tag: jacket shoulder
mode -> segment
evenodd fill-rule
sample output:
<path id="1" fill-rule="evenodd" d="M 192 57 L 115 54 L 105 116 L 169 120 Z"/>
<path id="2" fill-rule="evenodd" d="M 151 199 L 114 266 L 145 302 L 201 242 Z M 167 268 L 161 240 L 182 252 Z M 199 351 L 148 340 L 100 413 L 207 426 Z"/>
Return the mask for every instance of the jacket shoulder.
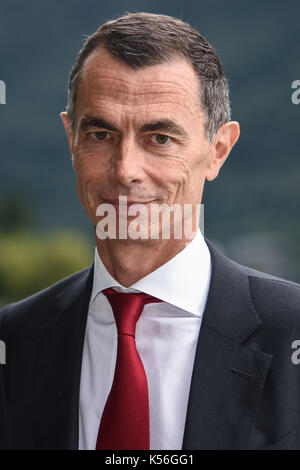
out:
<path id="1" fill-rule="evenodd" d="M 267 315 L 268 311 L 272 316 L 276 315 L 289 314 L 299 319 L 300 311 L 300 284 L 296 282 L 261 271 L 255 269 L 251 267 L 241 264 L 226 256 L 223 252 L 216 249 L 209 240 L 205 239 L 212 256 L 213 264 L 218 272 L 218 287 L 221 288 L 226 284 L 228 289 L 240 290 L 241 287 L 247 285 L 242 294 L 248 297 L 247 302 L 252 302 L 256 308 L 259 317 L 261 312 Z"/>
<path id="2" fill-rule="evenodd" d="M 279 277 L 244 266 L 244 269 L 248 276 L 251 295 L 253 303 L 258 314 L 263 323 L 263 330 L 273 333 L 279 338 L 288 338 L 288 345 L 293 339 L 300 338 L 300 285 L 296 282 Z"/>
<path id="3" fill-rule="evenodd" d="M 280 308 L 284 305 L 290 308 L 300 308 L 300 284 L 296 282 L 269 274 L 264 272 L 258 271 L 250 267 L 244 266 L 245 271 L 248 276 L 252 295 L 255 301 L 260 303 L 269 305 L 271 304 L 274 309 Z"/>
<path id="4" fill-rule="evenodd" d="M 292 338 L 296 339 L 300 338 L 300 284 L 296 282 L 261 271 L 239 263 L 228 257 L 221 251 L 215 248 L 209 240 L 205 239 L 211 252 L 213 264 L 218 274 L 218 288 L 214 290 L 214 295 L 218 297 L 218 289 L 223 289 L 226 285 L 226 294 L 222 301 L 227 303 L 227 309 L 231 309 L 230 303 L 230 299 L 234 299 L 241 303 L 239 309 L 244 309 L 254 310 L 256 316 L 261 324 L 259 331 L 265 337 L 276 337 L 278 341 L 278 346 L 282 338 L 285 344 L 290 344 Z"/>
<path id="5" fill-rule="evenodd" d="M 7 305 L 0 310 L 0 326 L 4 321 L 15 322 L 19 323 L 24 316 L 29 323 L 34 322 L 39 318 L 43 317 L 43 312 L 53 309 L 60 294 L 67 289 L 73 286 L 80 285 L 84 283 L 83 281 L 88 277 L 92 268 L 91 267 L 82 270 L 71 275 L 40 291 L 24 299 Z"/>

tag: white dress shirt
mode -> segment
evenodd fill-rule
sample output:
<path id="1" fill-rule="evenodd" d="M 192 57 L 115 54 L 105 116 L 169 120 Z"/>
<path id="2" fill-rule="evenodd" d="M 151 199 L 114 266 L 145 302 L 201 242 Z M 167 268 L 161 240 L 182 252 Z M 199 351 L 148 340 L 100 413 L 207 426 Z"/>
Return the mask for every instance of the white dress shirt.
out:
<path id="1" fill-rule="evenodd" d="M 122 292 L 144 292 L 164 301 L 159 303 L 146 304 L 136 327 L 136 347 L 144 366 L 148 383 L 150 422 L 150 450 L 176 450 L 182 448 L 184 430 L 190 386 L 197 342 L 211 278 L 211 265 L 210 252 L 199 229 L 193 240 L 173 258 L 128 288 L 123 287 L 109 274 L 95 249 L 94 280 L 86 327 L 81 376 L 79 422 L 79 450 L 95 450 L 100 420 L 113 381 L 117 350 L 117 330 L 112 309 L 107 299 L 101 291 L 112 286 Z"/>

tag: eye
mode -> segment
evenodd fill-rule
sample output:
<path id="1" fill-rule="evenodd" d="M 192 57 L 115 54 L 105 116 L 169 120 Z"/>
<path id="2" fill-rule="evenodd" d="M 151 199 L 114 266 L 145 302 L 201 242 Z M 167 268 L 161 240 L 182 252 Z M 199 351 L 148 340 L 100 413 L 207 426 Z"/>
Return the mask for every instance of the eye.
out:
<path id="1" fill-rule="evenodd" d="M 151 137 L 152 142 L 154 142 L 154 143 L 162 146 L 167 144 L 170 143 L 171 139 L 169 136 L 162 134 L 153 134 Z"/>
<path id="2" fill-rule="evenodd" d="M 96 132 L 91 132 L 87 135 L 89 135 L 95 140 L 102 141 L 107 140 L 110 136 L 108 132 L 104 131 L 94 131 Z"/>

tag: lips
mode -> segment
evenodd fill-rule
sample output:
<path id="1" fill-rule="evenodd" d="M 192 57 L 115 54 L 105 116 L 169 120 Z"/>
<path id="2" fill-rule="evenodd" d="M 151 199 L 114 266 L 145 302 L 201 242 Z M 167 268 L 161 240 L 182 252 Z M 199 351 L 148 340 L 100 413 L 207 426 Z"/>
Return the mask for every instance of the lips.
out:
<path id="1" fill-rule="evenodd" d="M 121 205 L 125 205 L 130 206 L 134 204 L 147 204 L 151 203 L 155 201 L 155 199 L 152 200 L 144 201 L 133 200 L 121 201 Z M 113 199 L 109 200 L 103 199 L 105 203 L 107 203 L 111 204 L 115 206 L 119 206 L 120 202 L 119 199 Z"/>

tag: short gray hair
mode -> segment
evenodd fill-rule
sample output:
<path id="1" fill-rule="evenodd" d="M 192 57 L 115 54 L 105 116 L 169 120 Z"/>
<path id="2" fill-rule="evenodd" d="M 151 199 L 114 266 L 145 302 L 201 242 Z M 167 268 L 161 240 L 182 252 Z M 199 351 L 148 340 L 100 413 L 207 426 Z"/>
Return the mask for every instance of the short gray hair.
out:
<path id="1" fill-rule="evenodd" d="M 208 140 L 212 140 L 221 125 L 230 120 L 229 86 L 220 61 L 213 48 L 201 34 L 187 23 L 170 16 L 146 13 L 132 13 L 104 23 L 96 32 L 87 38 L 77 57 L 70 74 L 69 81 L 67 113 L 70 126 L 74 130 L 75 112 L 75 105 L 80 75 L 86 58 L 97 48 L 102 46 L 113 55 L 117 57 L 136 70 L 141 67 L 160 64 L 179 56 L 186 58 L 192 65 L 199 79 L 200 89 L 200 103 L 205 115 L 205 129 Z"/>

